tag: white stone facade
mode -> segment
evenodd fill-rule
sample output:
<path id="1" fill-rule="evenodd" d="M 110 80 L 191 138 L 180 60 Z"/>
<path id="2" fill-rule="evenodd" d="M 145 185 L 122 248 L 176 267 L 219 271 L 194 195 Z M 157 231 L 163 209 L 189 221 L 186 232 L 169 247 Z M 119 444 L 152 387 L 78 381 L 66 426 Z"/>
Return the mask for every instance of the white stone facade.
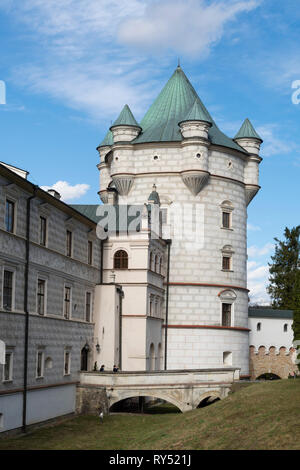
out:
<path id="1" fill-rule="evenodd" d="M 248 298 L 246 268 L 246 228 L 248 196 L 247 187 L 259 190 L 258 169 L 260 157 L 231 149 L 213 146 L 201 136 L 177 142 L 134 144 L 117 144 L 100 148 L 100 191 L 105 191 L 109 185 L 118 188 L 116 180 L 126 178 L 131 182 L 128 194 L 118 194 L 118 204 L 141 204 L 146 203 L 154 182 L 161 201 L 161 208 L 168 210 L 193 207 L 198 212 L 196 240 L 188 241 L 184 233 L 178 236 L 179 225 L 174 219 L 168 220 L 169 226 L 164 226 L 165 238 L 172 238 L 170 268 L 167 367 L 174 369 L 185 369 L 205 367 L 219 367 L 224 364 L 225 353 L 230 352 L 233 366 L 241 367 L 241 374 L 248 375 Z M 233 298 L 230 327 L 222 327 L 222 304 L 221 293 L 228 290 Z M 222 208 L 224 204 L 231 207 L 230 214 L 230 228 L 222 228 Z M 199 178 L 200 191 L 196 194 L 184 177 L 187 173 Z M 124 351 L 128 351 L 128 370 L 133 370 L 130 359 L 131 336 L 123 344 Z M 146 289 L 135 305 L 141 313 L 145 311 Z M 229 252 L 231 257 L 229 270 L 222 270 L 222 256 Z M 132 319 L 130 330 L 140 331 L 140 323 Z M 158 343 L 164 338 L 165 324 L 158 340 L 154 336 L 149 342 Z M 135 273 L 129 272 L 125 274 L 133 285 L 137 278 Z M 189 235 L 192 225 L 181 219 L 179 223 L 184 224 Z M 116 272 L 116 282 L 121 283 L 125 281 Z M 148 346 L 143 341 L 140 354 L 144 353 Z M 200 180 L 204 172 L 208 175 L 203 185 Z M 133 314 L 129 307 L 124 313 L 126 317 Z M 116 245 L 122 246 L 123 241 L 119 240 Z M 127 317 L 124 325 L 128 323 Z"/>

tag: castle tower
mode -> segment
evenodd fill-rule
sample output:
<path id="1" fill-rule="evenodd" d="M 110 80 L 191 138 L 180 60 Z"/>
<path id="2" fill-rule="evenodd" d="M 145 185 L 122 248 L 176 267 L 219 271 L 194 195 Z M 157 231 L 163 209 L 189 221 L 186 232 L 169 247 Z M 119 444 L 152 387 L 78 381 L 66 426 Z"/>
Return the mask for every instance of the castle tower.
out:
<path id="1" fill-rule="evenodd" d="M 170 239 L 164 249 L 162 270 L 164 294 L 163 311 L 165 315 L 161 333 L 152 328 L 147 332 L 146 357 L 159 356 L 158 347 L 168 353 L 163 357 L 168 369 L 184 369 L 233 366 L 240 367 L 243 376 L 249 373 L 248 314 L 248 298 L 246 266 L 247 236 L 246 230 L 247 208 L 250 198 L 258 188 L 258 173 L 260 137 L 245 125 L 234 140 L 222 134 L 179 65 L 140 123 L 132 123 L 132 140 L 115 141 L 116 130 L 115 124 L 98 148 L 100 156 L 100 173 L 101 191 L 115 188 L 118 198 L 118 203 L 131 205 L 147 201 L 154 182 L 158 189 L 163 225 L 163 237 Z M 159 275 L 154 276 L 149 258 L 148 270 L 151 276 L 150 286 L 157 285 Z M 127 177 L 126 192 L 121 186 L 119 181 Z M 127 344 L 123 347 L 129 357 L 132 345 Z M 121 277 L 115 269 L 116 281 L 121 283 Z M 122 310 L 126 309 L 126 293 Z M 131 278 L 132 285 L 138 281 Z M 129 358 L 126 367 L 131 367 Z M 146 295 L 151 295 L 149 288 Z M 165 339 L 165 345 L 160 343 Z M 149 343 L 152 349 L 148 351 Z"/>

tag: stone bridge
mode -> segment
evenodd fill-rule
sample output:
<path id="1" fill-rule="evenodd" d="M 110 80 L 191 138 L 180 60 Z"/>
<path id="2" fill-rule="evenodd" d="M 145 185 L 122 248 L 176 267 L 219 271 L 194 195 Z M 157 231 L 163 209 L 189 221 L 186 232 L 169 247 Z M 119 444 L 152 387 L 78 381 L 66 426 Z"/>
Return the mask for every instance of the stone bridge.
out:
<path id="1" fill-rule="evenodd" d="M 152 397 L 164 400 L 174 405 L 184 412 L 197 408 L 201 402 L 209 397 L 223 399 L 228 395 L 231 386 L 234 381 L 239 380 L 240 369 L 234 368 L 219 368 L 215 369 L 158 371 L 152 372 L 120 372 L 116 373 L 106 372 L 81 372 L 80 377 L 80 382 L 77 393 L 77 412 L 93 412 L 100 408 L 106 409 L 108 411 L 112 405 L 122 400 L 135 397 Z M 106 403 L 104 407 L 104 400 Z"/>

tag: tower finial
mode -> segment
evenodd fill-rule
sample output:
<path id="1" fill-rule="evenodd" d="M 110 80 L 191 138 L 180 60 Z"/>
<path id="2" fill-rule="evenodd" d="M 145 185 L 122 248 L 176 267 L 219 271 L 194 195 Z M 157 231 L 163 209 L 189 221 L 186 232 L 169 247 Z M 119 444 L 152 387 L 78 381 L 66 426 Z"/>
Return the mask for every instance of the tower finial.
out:
<path id="1" fill-rule="evenodd" d="M 178 57 L 178 64 L 177 68 L 180 68 L 180 57 Z"/>

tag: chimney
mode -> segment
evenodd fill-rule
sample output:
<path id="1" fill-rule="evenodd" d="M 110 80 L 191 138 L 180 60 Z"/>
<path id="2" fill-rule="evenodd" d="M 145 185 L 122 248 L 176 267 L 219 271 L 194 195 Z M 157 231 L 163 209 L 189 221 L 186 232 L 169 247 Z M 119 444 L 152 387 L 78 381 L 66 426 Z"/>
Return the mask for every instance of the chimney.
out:
<path id="1" fill-rule="evenodd" d="M 61 197 L 60 193 L 55 190 L 56 189 L 50 188 L 52 189 L 48 189 L 48 193 L 52 196 L 55 197 L 55 198 L 60 200 L 61 198 Z"/>

